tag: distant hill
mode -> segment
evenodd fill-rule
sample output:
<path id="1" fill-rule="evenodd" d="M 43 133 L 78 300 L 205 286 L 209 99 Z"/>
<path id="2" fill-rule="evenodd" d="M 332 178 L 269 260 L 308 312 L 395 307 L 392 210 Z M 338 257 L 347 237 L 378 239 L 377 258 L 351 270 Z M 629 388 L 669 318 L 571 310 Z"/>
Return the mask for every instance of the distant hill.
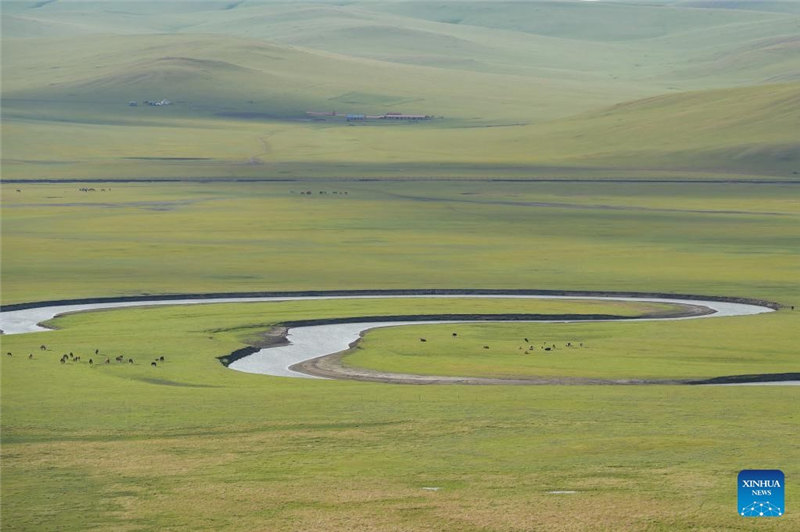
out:
<path id="1" fill-rule="evenodd" d="M 702 91 L 657 97 L 620 104 L 605 110 L 551 123 L 531 131 L 531 142 L 552 147 L 553 153 L 582 164 L 625 167 L 684 169 L 698 169 L 739 173 L 760 172 L 782 175 L 800 175 L 800 82 L 753 87 Z"/>
<path id="2" fill-rule="evenodd" d="M 55 2 L 2 2 L 2 90 L 4 175 L 78 176 L 82 175 L 251 175 L 332 172 L 330 164 L 371 175 L 396 174 L 399 162 L 416 174 L 458 173 L 468 166 L 501 173 L 587 172 L 594 167 L 795 176 L 797 161 L 797 87 L 800 80 L 800 2 L 792 1 L 515 2 L 511 1 L 283 2 L 255 1 L 163 2 L 62 0 Z M 367 114 L 391 112 L 428 114 L 437 118 L 424 124 L 355 124 L 307 115 L 307 111 Z M 143 102 L 164 100 L 171 104 L 153 109 Z"/>
<path id="3" fill-rule="evenodd" d="M 80 113 L 95 120 L 130 120 L 131 113 L 124 106 L 130 100 L 167 98 L 179 104 L 176 112 L 185 117 L 208 117 L 220 112 L 248 113 L 279 119 L 303 118 L 307 110 L 373 113 L 390 111 L 426 113 L 463 122 L 497 123 L 543 121 L 618 101 L 621 96 L 629 98 L 653 93 L 652 89 L 608 83 L 587 85 L 576 80 L 560 80 L 392 63 L 248 39 L 215 35 L 168 34 L 73 37 L 53 39 L 7 39 L 4 47 L 3 94 L 9 116 L 30 116 L 30 111 L 39 114 L 41 102 L 58 102 L 62 107 L 50 106 L 55 118 L 70 119 Z M 34 107 L 26 105 L 27 99 L 40 102 Z"/>

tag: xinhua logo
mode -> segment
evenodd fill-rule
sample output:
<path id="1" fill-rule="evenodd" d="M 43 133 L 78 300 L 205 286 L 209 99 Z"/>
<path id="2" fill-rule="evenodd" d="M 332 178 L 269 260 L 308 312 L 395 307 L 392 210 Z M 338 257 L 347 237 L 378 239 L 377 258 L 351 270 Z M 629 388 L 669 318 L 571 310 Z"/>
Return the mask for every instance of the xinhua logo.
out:
<path id="1" fill-rule="evenodd" d="M 738 476 L 738 508 L 740 516 L 749 517 L 780 517 L 785 513 L 784 480 L 784 473 L 779 470 L 742 470 Z"/>

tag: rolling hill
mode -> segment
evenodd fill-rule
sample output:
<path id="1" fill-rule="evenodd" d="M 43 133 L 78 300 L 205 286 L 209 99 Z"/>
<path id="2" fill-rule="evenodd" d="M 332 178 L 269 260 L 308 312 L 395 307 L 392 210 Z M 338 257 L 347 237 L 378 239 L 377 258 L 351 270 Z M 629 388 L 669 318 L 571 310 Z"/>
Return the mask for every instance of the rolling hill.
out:
<path id="1" fill-rule="evenodd" d="M 500 175 L 602 169 L 737 173 L 794 176 L 797 153 L 797 82 L 800 77 L 799 2 L 515 2 L 493 1 L 397 2 L 84 2 L 64 0 L 56 2 L 3 2 L 2 94 L 5 177 L 147 176 L 310 175 L 346 172 L 375 176 L 405 172 L 415 175 L 457 174 L 469 166 Z M 311 120 L 305 111 L 335 111 L 342 113 L 420 112 L 441 118 L 422 124 L 349 124 L 329 119 Z M 152 109 L 142 101 L 164 99 L 172 105 Z M 214 161 L 210 163 L 175 162 L 182 159 Z"/>

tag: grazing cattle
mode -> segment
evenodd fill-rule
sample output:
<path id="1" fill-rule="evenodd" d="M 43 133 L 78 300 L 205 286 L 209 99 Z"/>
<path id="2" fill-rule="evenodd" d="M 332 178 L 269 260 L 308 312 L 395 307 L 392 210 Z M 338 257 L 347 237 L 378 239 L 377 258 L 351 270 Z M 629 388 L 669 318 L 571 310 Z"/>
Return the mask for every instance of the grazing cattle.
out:
<path id="1" fill-rule="evenodd" d="M 89 362 L 89 365 L 93 365 L 93 359 L 90 358 L 88 362 Z"/>
<path id="2" fill-rule="evenodd" d="M 453 332 L 452 335 L 452 337 L 456 337 L 459 335 L 455 332 Z"/>
<path id="3" fill-rule="evenodd" d="M 78 356 L 74 358 L 75 363 L 76 362 L 80 362 L 80 357 Z"/>
<path id="4" fill-rule="evenodd" d="M 134 362 L 135 361 L 131 358 L 129 358 L 128 361 L 129 364 L 133 364 Z"/>
<path id="5" fill-rule="evenodd" d="M 153 361 L 152 363 L 151 361 L 151 366 L 153 367 L 157 367 L 157 362 Z"/>
<path id="6" fill-rule="evenodd" d="M 524 354 L 529 354 L 529 351 L 525 351 Z"/>
<path id="7" fill-rule="evenodd" d="M 491 348 L 487 345 L 484 345 L 483 347 L 484 349 L 488 349 Z"/>
<path id="8" fill-rule="evenodd" d="M 160 356 L 158 360 L 162 362 L 166 361 L 165 360 L 165 358 L 162 354 L 162 356 Z"/>
<path id="9" fill-rule="evenodd" d="M 14 356 L 13 355 L 11 352 L 7 352 L 6 355 L 10 357 Z"/>
<path id="10" fill-rule="evenodd" d="M 42 344 L 40 347 L 40 350 L 44 350 L 43 351 L 47 349 L 46 345 Z"/>
<path id="11" fill-rule="evenodd" d="M 118 356 L 114 359 L 118 362 L 122 362 L 124 361 L 124 357 L 121 355 Z"/>
<path id="12" fill-rule="evenodd" d="M 104 363 L 106 364 L 110 364 L 110 360 L 108 357 L 106 358 Z"/>
<path id="13" fill-rule="evenodd" d="M 424 338 L 419 338 L 419 341 L 421 342 L 425 342 L 428 341 Z"/>
<path id="14" fill-rule="evenodd" d="M 99 349 L 95 349 L 95 355 L 98 355 L 99 353 Z"/>
<path id="15" fill-rule="evenodd" d="M 30 353 L 28 359 L 33 359 L 33 355 L 34 354 Z"/>
<path id="16" fill-rule="evenodd" d="M 63 356 L 60 360 L 61 365 L 62 364 L 65 364 L 66 363 L 66 359 L 63 358 Z"/>
<path id="17" fill-rule="evenodd" d="M 569 342 L 565 345 L 568 347 L 571 347 L 572 346 L 571 342 Z"/>
<path id="18" fill-rule="evenodd" d="M 545 347 L 544 350 L 547 351 L 551 351 L 551 348 L 549 347 Z"/>
<path id="19" fill-rule="evenodd" d="M 529 344 L 530 342 L 528 338 L 524 338 L 524 342 Z"/>

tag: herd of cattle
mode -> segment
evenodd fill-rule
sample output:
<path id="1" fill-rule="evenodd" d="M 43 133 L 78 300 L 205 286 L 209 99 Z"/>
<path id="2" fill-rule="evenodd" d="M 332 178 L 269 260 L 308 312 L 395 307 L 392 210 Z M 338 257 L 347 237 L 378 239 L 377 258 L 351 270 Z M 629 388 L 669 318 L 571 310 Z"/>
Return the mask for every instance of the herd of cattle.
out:
<path id="1" fill-rule="evenodd" d="M 58 361 L 62 364 L 81 362 L 81 356 L 76 355 L 72 352 L 62 354 Z M 99 349 L 95 349 L 94 356 L 98 358 L 97 364 L 111 365 L 111 360 L 110 356 L 102 355 Z M 114 362 L 121 363 L 135 364 L 134 358 L 127 358 L 123 355 L 119 355 L 114 358 Z M 165 363 L 165 358 L 163 355 L 150 362 L 151 367 L 158 367 L 159 363 Z M 87 363 L 91 366 L 95 366 L 95 358 L 89 358 Z M 48 347 L 43 344 L 38 348 L 42 351 L 49 351 Z M 28 353 L 27 359 L 35 359 L 33 353 Z M 12 357 L 15 355 L 11 352 L 6 352 L 6 357 Z"/>
<path id="2" fill-rule="evenodd" d="M 532 345 L 531 341 L 527 337 L 523 339 L 525 345 L 518 346 L 518 350 L 524 350 L 524 354 L 529 354 L 533 351 L 537 350 L 536 346 Z M 549 352 L 557 349 L 557 345 L 555 343 L 543 342 L 538 349 Z M 584 348 L 584 342 L 576 342 L 574 343 L 570 341 L 563 345 L 567 348 Z M 424 343 L 428 342 L 427 338 L 420 337 L 419 341 Z M 483 349 L 490 349 L 490 345 L 483 345 Z M 455 332 L 453 332 L 451 337 L 456 337 L 459 335 Z"/>
<path id="3" fill-rule="evenodd" d="M 529 354 L 538 349 L 548 352 L 556 350 L 558 346 L 554 343 L 544 342 L 538 347 L 532 344 L 529 338 L 524 338 L 524 345 L 517 346 L 519 351 L 524 350 L 524 354 Z M 69 352 L 62 355 L 59 360 L 60 364 L 77 363 L 81 362 L 81 356 Z M 102 355 L 99 349 L 95 349 L 94 356 L 98 358 L 97 364 L 110 365 L 112 362 L 110 356 Z M 115 362 L 119 364 L 126 363 L 131 365 L 135 364 L 135 359 L 119 355 L 114 358 Z M 583 342 L 567 342 L 563 347 L 570 348 L 584 348 Z M 158 367 L 159 364 L 165 362 L 165 357 L 162 355 L 150 362 L 151 367 Z M 95 366 L 95 358 L 89 358 L 87 363 L 91 366 Z M 49 351 L 48 347 L 44 344 L 40 346 L 40 351 Z M 426 343 L 428 338 L 419 338 L 420 342 Z M 27 359 L 34 359 L 33 353 L 29 353 Z M 12 352 L 7 352 L 6 356 L 10 357 L 14 356 Z M 490 345 L 483 345 L 483 349 L 490 349 Z M 458 337 L 457 333 L 453 332 L 451 337 Z"/>

